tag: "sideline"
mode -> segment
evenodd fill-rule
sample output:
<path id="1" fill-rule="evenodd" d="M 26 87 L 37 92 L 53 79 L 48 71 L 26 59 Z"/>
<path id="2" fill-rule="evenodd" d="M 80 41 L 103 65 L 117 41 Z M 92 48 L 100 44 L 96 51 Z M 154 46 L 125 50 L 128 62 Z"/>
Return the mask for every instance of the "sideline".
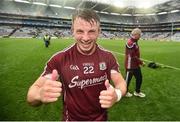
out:
<path id="1" fill-rule="evenodd" d="M 175 69 L 176 70 L 180 70 L 180 68 L 168 65 L 163 64 L 156 62 L 156 64 L 163 66 L 167 68 Z M 124 56 L 125 54 L 113 51 L 110 51 L 119 55 L 120 55 Z M 142 58 L 140 59 L 146 62 L 153 62 L 155 61 L 147 60 Z"/>

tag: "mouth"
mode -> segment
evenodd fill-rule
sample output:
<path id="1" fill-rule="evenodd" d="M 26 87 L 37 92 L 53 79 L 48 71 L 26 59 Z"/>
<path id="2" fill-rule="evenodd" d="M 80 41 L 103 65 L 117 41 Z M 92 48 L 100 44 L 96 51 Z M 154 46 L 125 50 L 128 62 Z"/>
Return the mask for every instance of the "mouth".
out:
<path id="1" fill-rule="evenodd" d="M 89 41 L 85 42 L 81 41 L 83 42 L 81 42 L 82 46 L 87 47 L 91 45 L 93 43 Z"/>
<path id="2" fill-rule="evenodd" d="M 84 42 L 86 41 L 79 41 L 79 45 L 78 43 L 79 46 L 78 47 L 80 52 L 84 54 L 89 54 L 87 55 L 91 54 L 91 53 L 93 50 L 94 49 L 93 42 L 89 41 Z"/>
<path id="3" fill-rule="evenodd" d="M 88 45 L 91 44 L 91 41 L 82 41 L 80 42 L 84 45 Z"/>

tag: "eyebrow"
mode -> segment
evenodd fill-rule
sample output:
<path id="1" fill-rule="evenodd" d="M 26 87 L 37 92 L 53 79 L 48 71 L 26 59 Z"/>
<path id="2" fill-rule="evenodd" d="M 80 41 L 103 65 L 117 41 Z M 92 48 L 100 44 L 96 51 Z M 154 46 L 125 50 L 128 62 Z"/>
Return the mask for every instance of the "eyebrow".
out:
<path id="1" fill-rule="evenodd" d="M 81 29 L 77 29 L 76 32 L 82 32 L 85 31 Z M 96 30 L 97 29 L 92 29 L 87 32 L 95 32 Z"/>

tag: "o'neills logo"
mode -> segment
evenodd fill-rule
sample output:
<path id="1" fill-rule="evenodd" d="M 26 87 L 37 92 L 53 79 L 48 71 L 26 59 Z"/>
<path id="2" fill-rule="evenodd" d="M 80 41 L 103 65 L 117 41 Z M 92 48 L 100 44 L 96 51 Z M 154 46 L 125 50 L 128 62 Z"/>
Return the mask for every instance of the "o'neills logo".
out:
<path id="1" fill-rule="evenodd" d="M 73 77 L 70 84 L 69 83 L 69 88 L 77 87 L 83 89 L 85 87 L 91 86 L 99 84 L 101 84 L 103 80 L 104 82 L 107 78 L 107 75 L 106 74 L 102 76 L 96 78 L 88 79 L 79 80 L 79 76 L 77 76 Z"/>

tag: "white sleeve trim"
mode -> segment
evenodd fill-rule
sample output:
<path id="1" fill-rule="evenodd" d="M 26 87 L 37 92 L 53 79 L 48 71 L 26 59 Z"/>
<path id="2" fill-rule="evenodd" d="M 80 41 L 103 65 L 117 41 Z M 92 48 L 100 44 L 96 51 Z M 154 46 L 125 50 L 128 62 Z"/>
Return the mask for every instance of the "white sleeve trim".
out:
<path id="1" fill-rule="evenodd" d="M 133 42 L 132 46 L 129 46 L 127 42 L 126 44 L 128 48 L 134 48 L 132 47 L 136 44 L 134 43 Z"/>
<path id="2" fill-rule="evenodd" d="M 117 71 L 112 69 L 110 72 L 111 73 L 120 73 Z"/>

